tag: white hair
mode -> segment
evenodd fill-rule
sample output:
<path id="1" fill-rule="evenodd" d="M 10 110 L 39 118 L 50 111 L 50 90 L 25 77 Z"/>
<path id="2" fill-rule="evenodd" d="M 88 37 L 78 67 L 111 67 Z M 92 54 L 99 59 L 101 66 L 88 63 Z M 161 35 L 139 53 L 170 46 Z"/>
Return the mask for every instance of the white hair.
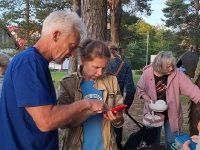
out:
<path id="1" fill-rule="evenodd" d="M 87 34 L 86 30 L 86 26 L 85 25 L 82 21 L 78 14 L 69 10 L 58 10 L 60 11 L 55 11 L 49 14 L 49 16 L 47 16 L 43 23 L 42 32 L 41 36 L 45 36 L 56 30 L 60 31 L 60 32 L 65 34 L 66 35 L 72 34 L 74 33 L 74 29 L 79 32 L 80 32 L 80 36 L 81 40 L 85 38 Z"/>
<path id="2" fill-rule="evenodd" d="M 170 52 L 164 51 L 162 51 L 158 53 L 154 60 L 152 64 L 154 71 L 156 71 L 162 74 L 164 73 L 167 66 L 170 65 L 174 68 L 176 68 L 175 61 L 176 63 L 176 60 Z"/>

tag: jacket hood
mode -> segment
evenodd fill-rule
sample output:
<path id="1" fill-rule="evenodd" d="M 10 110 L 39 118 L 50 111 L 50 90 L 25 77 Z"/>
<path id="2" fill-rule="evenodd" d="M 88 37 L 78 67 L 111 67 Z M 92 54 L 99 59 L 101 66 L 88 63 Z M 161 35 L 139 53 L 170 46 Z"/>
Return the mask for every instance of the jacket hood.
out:
<path id="1" fill-rule="evenodd" d="M 154 74 L 152 64 L 148 65 L 143 68 L 143 75 L 147 76 L 147 78 L 153 78 L 154 76 Z"/>
<path id="2" fill-rule="evenodd" d="M 143 68 L 143 71 L 147 70 L 147 69 L 152 67 L 153 69 L 152 64 L 148 65 Z"/>

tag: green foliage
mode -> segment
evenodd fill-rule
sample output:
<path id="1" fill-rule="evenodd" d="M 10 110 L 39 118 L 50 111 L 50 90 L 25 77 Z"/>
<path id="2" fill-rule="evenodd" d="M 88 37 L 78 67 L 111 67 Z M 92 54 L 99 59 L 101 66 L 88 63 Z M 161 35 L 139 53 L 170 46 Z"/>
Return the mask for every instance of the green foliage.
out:
<path id="1" fill-rule="evenodd" d="M 149 34 L 149 41 L 148 48 L 149 52 L 148 59 L 148 63 L 151 54 L 157 54 L 159 51 L 164 50 L 171 51 L 178 56 L 182 53 L 184 49 L 179 48 L 186 42 L 182 42 L 182 38 L 185 34 L 179 35 L 182 33 L 173 32 L 165 28 L 153 27 L 148 24 L 139 18 L 136 14 L 138 13 L 147 15 L 151 15 L 151 9 L 150 0 L 135 0 L 137 1 L 130 0 L 126 0 L 122 2 L 122 6 L 128 8 L 122 12 L 121 24 L 120 29 L 121 54 L 123 59 L 129 63 L 133 69 L 140 69 L 144 67 L 146 63 L 147 39 L 147 31 Z M 13 25 L 17 25 L 22 30 L 18 33 L 21 38 L 28 40 L 28 45 L 33 45 L 37 41 L 39 37 L 33 36 L 29 36 L 29 33 L 34 33 L 41 30 L 43 20 L 48 14 L 54 10 L 61 10 L 67 8 L 71 9 L 73 0 L 61 0 L 57 1 L 49 0 L 50 1 L 40 0 L 29 1 L 21 0 L 16 1 L 14 0 L 9 0 L 0 2 L 1 19 L 0 24 Z M 192 36 L 192 35 L 196 37 L 198 34 L 198 30 L 188 31 L 188 37 Z M 27 9 L 25 2 L 29 2 L 29 22 L 27 22 L 27 14 L 25 13 Z M 176 8 L 183 5 L 177 4 L 178 6 L 171 6 Z M 180 13 L 178 14 L 183 14 L 184 12 L 176 10 Z M 193 42 L 198 40 L 190 40 L 189 41 Z M 183 3 L 179 0 L 178 2 Z M 187 38 L 184 39 L 187 41 Z"/>
<path id="2" fill-rule="evenodd" d="M 150 45 L 149 43 L 150 54 L 157 54 L 158 52 L 163 50 L 168 51 L 174 51 L 172 52 L 176 55 L 174 56 L 181 56 L 179 55 L 185 52 L 183 49 L 182 50 L 179 44 L 180 43 L 182 39 L 175 33 L 168 29 L 164 28 L 154 28 L 152 33 L 151 31 L 150 34 Z"/>
<path id="3" fill-rule="evenodd" d="M 137 38 L 137 34 L 135 33 L 136 31 L 134 27 L 134 25 L 138 20 L 140 18 L 138 18 L 134 16 L 130 16 L 130 14 L 129 14 L 125 12 L 124 12 L 122 16 L 121 30 L 120 37 L 121 47 L 123 47 L 123 48 L 127 46 L 128 45 L 130 41 L 135 41 L 133 40 Z"/>
<path id="4" fill-rule="evenodd" d="M 59 84 L 59 81 L 65 76 L 68 74 L 64 71 L 58 72 L 60 71 L 51 71 L 51 75 L 54 82 L 54 86 L 56 90 Z M 135 84 L 136 85 L 141 75 L 135 75 L 137 74 L 133 75 L 133 79 Z"/>
<path id="5" fill-rule="evenodd" d="M 147 44 L 145 38 L 146 40 L 146 34 L 145 32 L 149 30 L 150 26 L 144 22 L 140 20 L 136 20 L 138 21 L 133 24 L 129 25 L 130 24 L 126 24 L 127 30 L 129 32 L 128 36 L 130 33 L 129 40 L 127 37 L 126 42 L 128 43 L 122 45 L 123 47 L 122 53 L 122 58 L 126 61 L 131 65 L 132 69 L 140 69 L 144 67 L 145 66 L 146 56 L 146 50 Z"/>
<path id="6" fill-rule="evenodd" d="M 123 7 L 126 8 L 122 13 L 121 21 L 120 32 L 120 38 L 121 46 L 122 48 L 126 47 L 129 43 L 135 41 L 135 39 L 137 39 L 136 29 L 135 30 L 134 24 L 137 23 L 138 19 L 139 20 L 141 19 L 135 14 L 145 15 L 149 16 L 151 13 L 151 6 L 150 1 L 153 1 L 151 0 L 124 0 L 122 4 Z"/>
<path id="7" fill-rule="evenodd" d="M 141 70 L 135 70 L 135 75 L 142 75 L 143 71 Z"/>
<path id="8" fill-rule="evenodd" d="M 132 69 L 140 69 L 144 67 L 145 66 L 146 54 L 146 50 L 144 46 L 144 44 L 139 41 L 139 42 L 132 43 L 128 44 L 128 46 L 123 50 L 124 51 L 122 52 L 126 54 L 123 54 L 124 58 L 124 60 L 125 60 L 131 65 Z"/>
<path id="9" fill-rule="evenodd" d="M 141 75 L 133 75 L 133 78 L 135 86 L 136 86 L 139 79 L 140 79 Z"/>
<path id="10" fill-rule="evenodd" d="M 39 36 L 30 36 L 31 33 L 31 35 L 41 30 L 42 23 L 45 17 L 50 13 L 55 10 L 62 10 L 66 8 L 71 8 L 72 0 L 61 0 L 57 1 L 49 0 L 51 1 L 40 0 L 36 0 L 32 1 L 28 0 L 17 0 L 19 1 L 13 0 L 8 0 L 6 1 L 1 1 L 0 6 L 1 16 L 1 21 L 4 25 L 11 26 L 16 26 L 20 28 L 18 35 L 20 38 L 28 40 L 27 41 L 27 45 L 32 45 L 38 40 Z"/>
<path id="11" fill-rule="evenodd" d="M 130 14 L 134 14 L 138 13 L 146 15 L 149 15 L 147 16 L 151 15 L 152 11 L 151 8 L 151 4 L 149 3 L 153 0 L 124 0 L 123 3 L 127 9 L 127 10 Z"/>
<path id="12" fill-rule="evenodd" d="M 184 23 L 183 22 L 185 19 L 185 22 L 188 15 L 187 4 L 184 4 L 184 0 L 172 0 L 174 1 L 170 1 L 166 3 L 167 7 L 163 9 L 164 15 L 166 18 L 170 18 L 166 20 L 166 26 L 170 26 L 174 28 L 180 27 L 178 26 Z"/>
<path id="13" fill-rule="evenodd" d="M 131 65 L 132 69 L 139 69 L 143 68 L 146 64 L 147 43 L 147 31 L 149 35 L 148 44 L 148 65 L 150 62 L 150 55 L 154 55 L 163 50 L 168 51 L 172 51 L 176 58 L 177 57 L 181 55 L 181 54 L 185 52 L 184 49 L 181 48 L 180 43 L 182 39 L 180 37 L 177 33 L 170 30 L 165 27 L 159 26 L 161 27 L 151 26 L 143 21 L 138 19 L 134 24 L 126 24 L 128 34 L 125 35 L 133 34 L 131 35 L 133 36 L 129 35 L 130 39 L 126 38 L 126 45 L 122 40 L 122 45 L 123 49 L 121 54 L 123 59 L 129 63 Z"/>
<path id="14" fill-rule="evenodd" d="M 199 48 L 200 42 L 199 38 L 200 34 L 199 29 L 200 25 L 199 10 L 199 1 L 189 0 L 190 1 L 180 0 L 172 0 L 174 1 L 170 1 L 166 2 L 167 7 L 163 9 L 164 15 L 167 19 L 165 21 L 166 26 L 169 27 L 170 27 L 176 31 L 182 39 L 183 42 L 180 42 L 180 44 L 183 44 L 184 43 L 184 45 L 179 45 L 184 47 L 181 48 L 187 49 L 191 48 L 191 44 L 192 46 L 192 47 L 196 52 Z M 188 39 L 190 40 L 185 40 Z"/>

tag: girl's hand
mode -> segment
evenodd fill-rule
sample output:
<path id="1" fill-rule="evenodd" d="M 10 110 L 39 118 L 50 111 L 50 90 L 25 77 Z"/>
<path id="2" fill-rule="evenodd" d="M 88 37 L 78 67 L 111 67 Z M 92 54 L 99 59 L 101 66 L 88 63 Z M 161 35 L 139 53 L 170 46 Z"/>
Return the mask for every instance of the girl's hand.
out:
<path id="1" fill-rule="evenodd" d="M 123 120 L 123 115 L 124 111 L 119 111 L 111 112 L 113 111 L 108 111 L 105 115 L 104 113 L 104 118 L 107 119 L 108 119 L 115 124 L 116 122 L 116 124 L 121 121 Z"/>
<path id="2" fill-rule="evenodd" d="M 188 139 L 182 146 L 181 150 L 191 150 L 189 146 L 190 145 L 190 141 Z"/>
<path id="3" fill-rule="evenodd" d="M 193 142 L 198 143 L 198 136 L 196 135 L 192 135 L 194 136 L 191 136 Z"/>
<path id="4" fill-rule="evenodd" d="M 200 121 L 197 126 L 198 131 L 200 131 Z"/>

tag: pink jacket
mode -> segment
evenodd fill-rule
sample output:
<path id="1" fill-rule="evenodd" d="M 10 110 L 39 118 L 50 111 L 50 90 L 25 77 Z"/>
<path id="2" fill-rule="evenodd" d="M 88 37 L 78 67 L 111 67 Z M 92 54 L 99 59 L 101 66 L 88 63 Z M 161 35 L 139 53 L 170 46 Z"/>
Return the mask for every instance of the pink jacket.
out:
<path id="1" fill-rule="evenodd" d="M 191 81 L 183 72 L 176 68 L 168 77 L 166 95 L 166 99 L 168 106 L 168 115 L 172 133 L 173 132 L 178 131 L 181 127 L 183 123 L 183 116 L 181 104 L 179 99 L 181 94 L 187 96 L 193 101 L 196 103 L 200 101 L 200 89 L 194 84 Z M 140 79 L 137 84 L 138 93 L 140 98 L 145 94 L 149 95 L 154 102 L 157 98 L 156 93 L 155 81 L 154 76 L 152 64 L 144 68 L 143 73 Z M 145 102 L 144 113 L 146 113 L 147 112 L 148 104 L 149 103 Z"/>

